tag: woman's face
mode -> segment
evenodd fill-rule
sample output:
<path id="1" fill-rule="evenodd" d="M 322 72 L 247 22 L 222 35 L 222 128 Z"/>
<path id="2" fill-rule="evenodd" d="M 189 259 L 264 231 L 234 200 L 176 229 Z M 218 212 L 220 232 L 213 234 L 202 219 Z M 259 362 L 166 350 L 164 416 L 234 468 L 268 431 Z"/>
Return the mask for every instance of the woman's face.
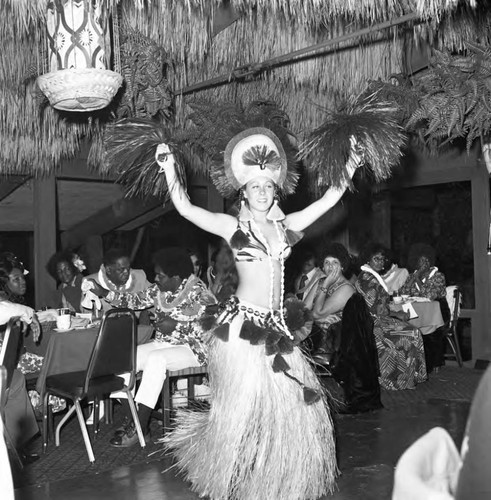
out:
<path id="1" fill-rule="evenodd" d="M 223 248 L 218 252 L 216 259 L 215 265 L 215 269 L 218 271 L 225 271 L 229 269 L 231 267 L 232 263 L 232 255 L 227 249 Z"/>
<path id="2" fill-rule="evenodd" d="M 22 271 L 18 268 L 14 268 L 9 275 L 9 280 L 8 278 L 7 286 L 13 294 L 23 296 L 26 292 L 26 282 L 25 277 Z"/>
<path id="3" fill-rule="evenodd" d="M 275 193 L 275 185 L 273 181 L 267 177 L 257 177 L 246 184 L 244 191 L 244 196 L 249 204 L 249 208 L 262 212 L 265 212 L 269 210 L 273 202 Z"/>
<path id="4" fill-rule="evenodd" d="M 190 257 L 191 260 L 193 265 L 193 274 L 196 276 L 200 276 L 201 264 L 198 258 L 195 254 L 191 254 Z"/>
<path id="5" fill-rule="evenodd" d="M 58 278 L 61 283 L 67 284 L 71 283 L 75 275 L 72 266 L 67 262 L 58 262 L 56 268 L 56 273 Z"/>
<path id="6" fill-rule="evenodd" d="M 378 252 L 371 257 L 368 263 L 372 269 L 378 272 L 382 271 L 385 265 L 386 258 L 385 257 L 382 253 L 383 252 Z"/>
<path id="7" fill-rule="evenodd" d="M 324 260 L 323 265 L 323 269 L 325 274 L 328 275 L 335 272 L 339 271 L 342 274 L 341 264 L 339 260 L 335 257 L 327 256 Z"/>
<path id="8" fill-rule="evenodd" d="M 417 269 L 421 271 L 425 271 L 429 270 L 431 266 L 430 263 L 429 259 L 425 256 L 423 255 L 419 257 L 417 263 Z"/>

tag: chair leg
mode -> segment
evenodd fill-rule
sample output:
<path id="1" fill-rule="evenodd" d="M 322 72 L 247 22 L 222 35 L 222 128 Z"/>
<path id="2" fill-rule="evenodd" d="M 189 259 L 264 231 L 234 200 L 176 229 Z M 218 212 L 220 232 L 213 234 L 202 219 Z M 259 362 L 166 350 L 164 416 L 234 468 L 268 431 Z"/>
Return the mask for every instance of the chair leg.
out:
<path id="1" fill-rule="evenodd" d="M 128 399 L 128 401 L 137 433 L 141 447 L 145 448 L 146 445 L 138 415 L 133 397 L 130 390 L 126 392 Z"/>
<path id="2" fill-rule="evenodd" d="M 99 430 L 99 407 L 100 403 L 98 397 L 95 397 L 93 403 L 93 430 L 94 440 L 97 438 Z"/>
<path id="3" fill-rule="evenodd" d="M 55 434 L 55 444 L 57 447 L 60 446 L 60 434 L 61 428 L 71 416 L 77 408 L 73 405 L 68 411 L 58 424 L 56 427 Z"/>
<path id="4" fill-rule="evenodd" d="M 460 368 L 461 367 L 462 369 L 463 363 L 461 355 L 460 348 L 458 344 L 458 340 L 452 335 L 447 335 L 447 339 L 449 343 L 454 356 Z"/>
<path id="5" fill-rule="evenodd" d="M 163 419 L 163 433 L 170 428 L 171 424 L 171 420 L 172 400 L 170 392 L 170 379 L 167 373 L 167 375 L 163 385 L 162 394 L 162 402 L 161 407 L 162 405 Z"/>
<path id="6" fill-rule="evenodd" d="M 104 400 L 104 411 L 105 409 L 104 416 L 104 420 L 105 424 L 113 424 L 113 410 L 114 408 L 113 401 L 110 397 L 105 399 Z"/>
<path id="7" fill-rule="evenodd" d="M 48 403 L 49 393 L 45 391 L 43 399 L 43 410 L 42 431 L 43 453 L 46 453 L 48 444 L 49 421 L 48 418 L 49 407 Z"/>
<path id="8" fill-rule="evenodd" d="M 187 381 L 188 389 L 188 403 L 195 400 L 195 385 L 197 381 L 197 377 L 192 376 L 194 377 L 188 377 L 188 383 Z"/>
<path id="9" fill-rule="evenodd" d="M 455 350 L 457 361 L 459 365 L 460 368 L 462 368 L 463 364 L 462 356 L 461 354 L 460 345 L 458 339 L 456 330 L 454 330 L 453 334 L 455 345 Z"/>
<path id="10" fill-rule="evenodd" d="M 85 418 L 79 401 L 75 399 L 74 406 L 76 410 L 79 423 L 84 441 L 89 459 L 91 463 L 95 462 L 95 458 L 93 452 L 89 436 L 85 422 Z"/>

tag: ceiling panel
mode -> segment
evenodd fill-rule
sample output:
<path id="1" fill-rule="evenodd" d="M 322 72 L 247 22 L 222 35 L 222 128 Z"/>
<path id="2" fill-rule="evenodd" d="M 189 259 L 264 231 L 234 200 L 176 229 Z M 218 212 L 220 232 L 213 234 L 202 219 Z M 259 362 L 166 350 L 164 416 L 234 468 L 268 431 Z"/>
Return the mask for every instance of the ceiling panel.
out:
<path id="1" fill-rule="evenodd" d="M 59 229 L 63 231 L 70 228 L 106 207 L 111 205 L 123 196 L 121 186 L 105 182 L 57 180 L 58 218 Z M 0 231 L 33 231 L 33 181 L 29 180 L 0 202 Z"/>

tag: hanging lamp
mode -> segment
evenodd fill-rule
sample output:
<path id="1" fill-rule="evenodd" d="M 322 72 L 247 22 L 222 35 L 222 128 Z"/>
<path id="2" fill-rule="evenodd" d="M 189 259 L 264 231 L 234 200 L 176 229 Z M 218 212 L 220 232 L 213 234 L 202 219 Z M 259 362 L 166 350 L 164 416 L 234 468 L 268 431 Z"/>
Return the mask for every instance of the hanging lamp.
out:
<path id="1" fill-rule="evenodd" d="M 111 58 L 111 31 L 114 35 L 114 61 L 116 68 L 120 70 L 119 53 L 119 44 L 117 24 L 117 13 L 103 12 L 102 8 L 103 0 L 53 0 L 48 2 L 46 19 L 48 46 L 48 67 L 50 72 L 39 76 L 37 80 L 38 85 L 53 107 L 60 110 L 82 112 L 97 110 L 108 106 L 122 84 L 123 78 L 118 72 L 109 69 Z M 111 30 L 110 19 L 113 25 Z"/>

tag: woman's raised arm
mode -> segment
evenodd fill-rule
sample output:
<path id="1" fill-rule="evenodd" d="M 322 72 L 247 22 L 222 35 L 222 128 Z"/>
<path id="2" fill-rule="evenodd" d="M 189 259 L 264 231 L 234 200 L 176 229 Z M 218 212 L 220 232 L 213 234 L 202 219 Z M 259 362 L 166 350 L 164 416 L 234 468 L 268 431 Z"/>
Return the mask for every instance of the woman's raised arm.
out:
<path id="1" fill-rule="evenodd" d="M 186 191 L 178 179 L 175 168 L 175 159 L 167 144 L 161 144 L 157 146 L 155 157 L 160 168 L 166 177 L 170 198 L 179 214 L 197 226 L 206 231 L 220 236 L 228 242 L 236 228 L 236 219 L 230 215 L 211 212 L 205 209 L 196 206 L 192 204 Z"/>
<path id="2" fill-rule="evenodd" d="M 294 231 L 302 231 L 318 219 L 328 211 L 340 200 L 347 188 L 347 183 L 339 188 L 329 188 L 320 199 L 314 202 L 301 211 L 295 212 L 286 216 L 285 221 L 286 227 Z M 362 158 L 355 150 L 356 141 L 352 136 L 351 141 L 352 146 L 351 150 L 351 154 L 346 165 L 346 168 L 350 179 L 352 178 L 356 170 L 361 164 Z"/>

